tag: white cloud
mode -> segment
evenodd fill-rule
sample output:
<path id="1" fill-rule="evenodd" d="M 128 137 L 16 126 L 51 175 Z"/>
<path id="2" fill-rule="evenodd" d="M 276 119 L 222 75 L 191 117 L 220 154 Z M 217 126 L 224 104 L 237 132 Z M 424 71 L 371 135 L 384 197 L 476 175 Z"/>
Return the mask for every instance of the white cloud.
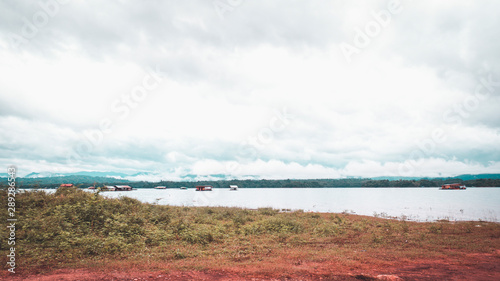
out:
<path id="1" fill-rule="evenodd" d="M 236 176 L 256 175 L 265 178 L 309 178 L 393 175 L 418 152 L 425 160 L 413 172 L 419 176 L 466 173 L 499 172 L 500 153 L 499 84 L 490 85 L 490 97 L 478 100 L 473 109 L 467 109 L 467 103 L 484 80 L 500 81 L 498 48 L 500 44 L 496 2 L 403 2 L 403 11 L 391 16 L 391 22 L 348 62 L 339 47 L 344 42 L 351 44 L 358 28 L 362 29 L 373 19 L 373 13 L 386 8 L 388 0 L 366 3 L 338 1 L 309 1 L 300 3 L 251 1 L 237 8 L 222 21 L 210 2 L 163 2 L 158 4 L 123 1 L 119 4 L 79 2 L 67 4 L 34 37 L 17 49 L 11 46 L 8 36 L 22 32 L 23 17 L 30 18 L 40 7 L 30 4 L 12 5 L 8 2 L 0 4 L 0 16 L 5 19 L 0 25 L 0 130 L 7 133 L 0 138 L 1 164 L 14 162 L 32 171 L 80 170 L 152 171 L 161 177 L 178 179 L 187 174 L 211 175 L 227 172 L 227 163 L 239 163 L 241 171 Z M 141 86 L 155 68 L 164 74 L 163 79 L 140 100 L 124 106 L 136 87 Z M 431 152 L 422 151 L 418 143 L 427 142 L 437 128 L 444 131 L 446 141 L 435 144 Z M 285 108 L 295 117 L 279 131 L 273 125 L 277 113 Z M 99 127 L 104 119 L 113 124 L 108 132 Z M 68 162 L 68 156 L 76 151 L 78 160 Z"/>

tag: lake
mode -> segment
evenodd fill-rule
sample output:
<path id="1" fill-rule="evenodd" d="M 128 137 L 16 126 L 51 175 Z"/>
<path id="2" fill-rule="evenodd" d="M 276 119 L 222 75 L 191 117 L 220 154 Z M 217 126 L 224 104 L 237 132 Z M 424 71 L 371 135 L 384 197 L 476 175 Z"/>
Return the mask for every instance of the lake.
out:
<path id="1" fill-rule="evenodd" d="M 339 213 L 344 212 L 362 215 L 389 217 L 405 217 L 410 220 L 419 221 L 434 221 L 442 219 L 455 220 L 479 220 L 500 222 L 500 188 L 468 188 L 464 190 L 440 190 L 436 188 L 256 188 L 249 189 L 241 188 L 237 191 L 229 191 L 229 189 L 215 189 L 211 191 L 203 191 L 172 189 L 142 189 L 125 192 L 101 192 L 104 196 L 115 198 L 125 196 L 137 199 L 144 202 L 178 206 L 219 206 L 248 208 L 252 209 L 266 207 L 281 209 L 302 210 L 306 211 Z"/>

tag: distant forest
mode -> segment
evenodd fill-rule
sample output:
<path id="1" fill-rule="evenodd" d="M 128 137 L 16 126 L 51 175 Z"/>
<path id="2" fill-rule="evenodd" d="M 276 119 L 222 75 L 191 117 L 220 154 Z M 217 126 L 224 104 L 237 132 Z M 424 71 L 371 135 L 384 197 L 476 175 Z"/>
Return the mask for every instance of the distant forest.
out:
<path id="1" fill-rule="evenodd" d="M 500 187 L 500 178 L 487 178 L 463 180 L 458 178 L 443 178 L 400 180 L 380 180 L 356 178 L 336 179 L 323 179 L 301 180 L 292 179 L 282 180 L 229 180 L 207 181 L 186 181 L 180 182 L 172 181 L 150 182 L 143 181 L 137 182 L 104 177 L 80 176 L 67 176 L 63 177 L 37 178 L 18 178 L 16 182 L 18 187 L 23 188 L 55 188 L 64 183 L 71 183 L 83 188 L 93 185 L 97 186 L 126 184 L 136 188 L 153 188 L 156 186 L 165 186 L 168 188 L 179 188 L 182 186 L 193 188 L 197 185 L 211 185 L 215 188 L 227 188 L 231 185 L 237 185 L 241 188 L 312 188 L 335 187 L 438 187 L 446 183 L 460 183 L 470 187 Z M 0 187 L 7 187 L 7 181 L 0 180 Z"/>

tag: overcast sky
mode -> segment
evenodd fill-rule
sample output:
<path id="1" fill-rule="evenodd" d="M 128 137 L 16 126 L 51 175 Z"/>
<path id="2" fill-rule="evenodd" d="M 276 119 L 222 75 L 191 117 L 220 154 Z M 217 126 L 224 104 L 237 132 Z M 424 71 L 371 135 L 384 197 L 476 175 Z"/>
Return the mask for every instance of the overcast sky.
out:
<path id="1" fill-rule="evenodd" d="M 500 1 L 349 1 L 337 0 L 282 1 L 246 0 L 186 1 L 25 1 L 7 0 L 0 2 L 0 160 L 1 166 L 18 165 L 19 173 L 42 172 L 111 171 L 130 173 L 151 172 L 158 179 L 180 179 L 185 175 L 205 176 L 223 174 L 238 178 L 335 178 L 351 176 L 450 176 L 467 173 L 500 173 Z"/>

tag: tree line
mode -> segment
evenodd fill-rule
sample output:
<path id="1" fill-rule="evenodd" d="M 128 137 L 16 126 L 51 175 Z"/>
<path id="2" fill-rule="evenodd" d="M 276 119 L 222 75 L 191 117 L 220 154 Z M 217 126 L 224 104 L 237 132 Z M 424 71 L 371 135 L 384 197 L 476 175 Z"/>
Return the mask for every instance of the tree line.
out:
<path id="1" fill-rule="evenodd" d="M 321 179 L 309 179 L 305 180 L 295 179 L 271 180 L 228 180 L 206 181 L 168 181 L 154 182 L 140 181 L 134 182 L 126 180 L 102 177 L 82 176 L 67 176 L 65 177 L 37 178 L 38 179 L 23 178 L 19 178 L 17 182 L 19 188 L 56 188 L 63 183 L 71 183 L 80 187 L 85 188 L 95 184 L 97 187 L 105 185 L 129 185 L 135 188 L 153 188 L 157 186 L 165 186 L 168 188 L 179 188 L 184 186 L 189 188 L 193 188 L 197 185 L 211 185 L 215 188 L 227 188 L 231 185 L 237 185 L 241 188 L 313 188 L 336 187 L 371 187 L 375 188 L 380 187 L 438 187 L 444 184 L 455 183 L 463 184 L 469 187 L 473 186 L 480 187 L 500 187 L 500 179 L 489 178 L 464 180 L 457 178 L 443 178 L 400 180 L 376 180 L 368 178 Z M 6 186 L 6 183 L 0 183 L 0 186 Z"/>

